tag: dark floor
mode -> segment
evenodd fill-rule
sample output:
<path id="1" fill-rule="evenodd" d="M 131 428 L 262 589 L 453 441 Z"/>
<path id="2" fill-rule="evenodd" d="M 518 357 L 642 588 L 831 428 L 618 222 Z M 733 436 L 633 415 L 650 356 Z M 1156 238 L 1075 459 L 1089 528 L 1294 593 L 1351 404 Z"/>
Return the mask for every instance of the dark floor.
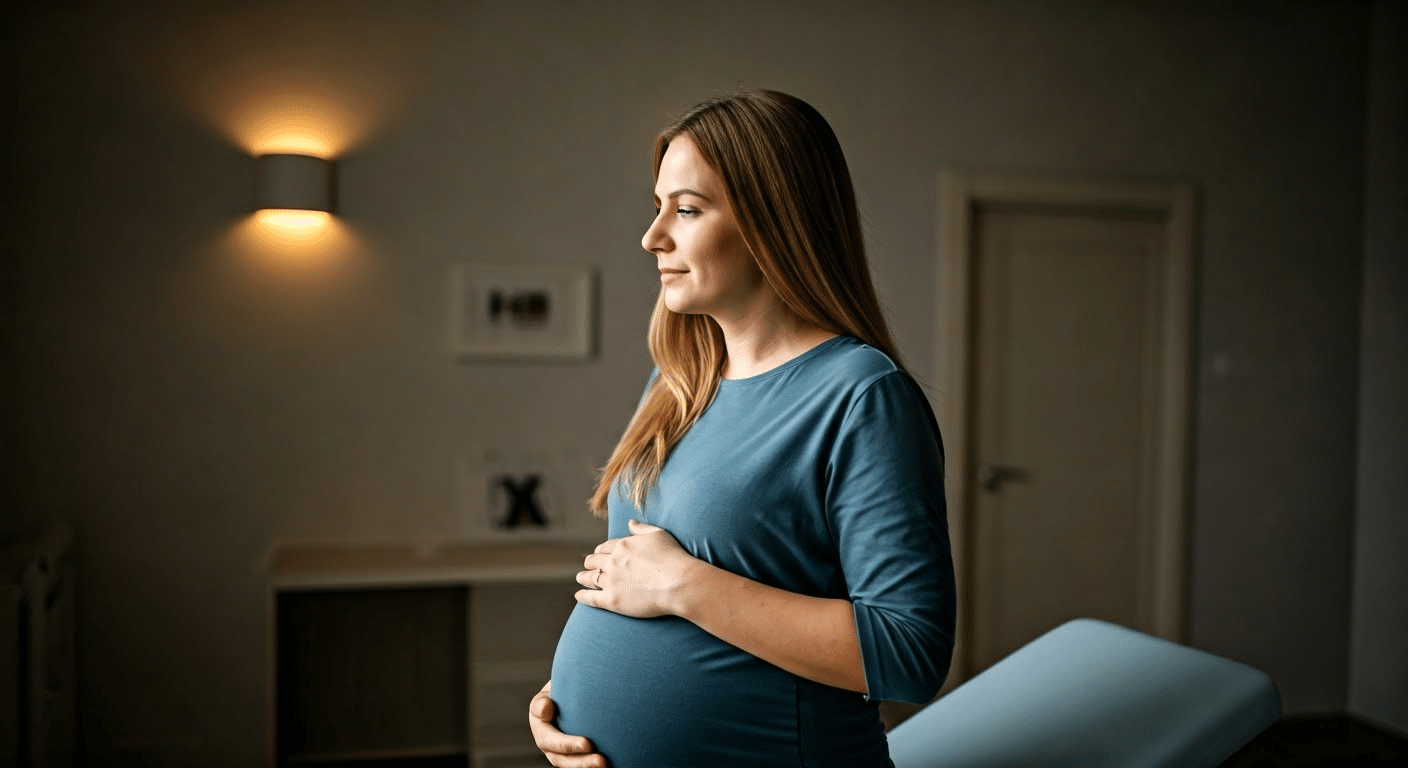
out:
<path id="1" fill-rule="evenodd" d="M 1283 718 L 1222 764 L 1221 768 L 1357 768 L 1361 766 L 1408 766 L 1408 739 L 1401 738 L 1354 719 L 1343 717 Z M 465 759 L 461 757 L 377 763 L 378 768 L 396 766 L 407 768 L 465 768 Z M 365 763 L 347 763 L 345 768 L 357 768 Z"/>
<path id="2" fill-rule="evenodd" d="M 1360 766 L 1408 766 L 1408 740 L 1354 719 L 1345 717 L 1283 718 L 1222 764 L 1222 768 L 1294 768 L 1311 767 L 1356 768 Z"/>

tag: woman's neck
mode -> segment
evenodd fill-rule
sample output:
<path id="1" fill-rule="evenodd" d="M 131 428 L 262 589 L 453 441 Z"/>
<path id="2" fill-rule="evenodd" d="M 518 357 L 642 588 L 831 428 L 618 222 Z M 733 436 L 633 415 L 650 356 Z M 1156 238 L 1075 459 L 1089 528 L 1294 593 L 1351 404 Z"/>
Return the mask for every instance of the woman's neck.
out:
<path id="1" fill-rule="evenodd" d="M 836 334 L 807 323 L 780 303 L 756 312 L 729 318 L 714 317 L 724 335 L 727 357 L 723 373 L 724 379 L 741 379 L 762 374 L 808 351 Z"/>

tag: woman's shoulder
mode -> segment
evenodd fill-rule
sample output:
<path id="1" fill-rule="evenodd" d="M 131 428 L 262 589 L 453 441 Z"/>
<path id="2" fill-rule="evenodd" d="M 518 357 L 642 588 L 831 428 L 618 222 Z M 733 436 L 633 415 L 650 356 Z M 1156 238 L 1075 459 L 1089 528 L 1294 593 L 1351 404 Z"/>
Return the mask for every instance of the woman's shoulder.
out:
<path id="1" fill-rule="evenodd" d="M 854 338 L 843 337 L 820 364 L 814 374 L 814 378 L 828 383 L 820 385 L 830 390 L 827 394 L 848 410 L 852 410 L 859 404 L 870 401 L 889 403 L 885 410 L 894 410 L 898 413 L 912 413 L 917 409 L 931 415 L 932 409 L 919 382 L 886 353 Z"/>
<path id="2" fill-rule="evenodd" d="M 897 432 L 920 428 L 920 424 L 928 424 L 942 461 L 943 445 L 936 417 L 921 383 L 884 352 L 854 339 L 837 349 L 835 369 L 843 391 L 834 392 L 836 404 L 845 411 L 844 422 L 851 425 L 864 425 L 865 430 L 893 430 Z"/>
<path id="3" fill-rule="evenodd" d="M 828 350 L 816 360 L 815 373 L 823 376 L 834 384 L 864 389 L 879 380 L 894 375 L 907 376 L 902 368 L 888 355 L 880 350 L 852 337 L 842 336 L 835 339 Z"/>

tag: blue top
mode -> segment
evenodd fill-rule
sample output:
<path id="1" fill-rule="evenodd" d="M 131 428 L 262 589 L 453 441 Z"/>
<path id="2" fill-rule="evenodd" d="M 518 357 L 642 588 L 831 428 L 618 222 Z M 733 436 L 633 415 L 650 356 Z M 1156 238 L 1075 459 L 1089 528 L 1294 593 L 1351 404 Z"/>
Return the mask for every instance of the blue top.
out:
<path id="1" fill-rule="evenodd" d="M 722 380 L 714 402 L 675 446 L 643 511 L 615 491 L 608 502 L 609 537 L 628 536 L 627 519 L 638 518 L 668 530 L 690 554 L 724 569 L 791 592 L 852 601 L 868 696 L 800 678 L 720 640 L 680 617 L 637 619 L 578 604 L 560 636 L 551 672 L 561 731 L 590 738 L 615 768 L 832 766 L 891 767 L 876 700 L 927 701 L 936 694 L 947 672 L 953 646 L 955 591 L 942 481 L 942 449 L 937 425 L 919 386 L 884 354 L 850 337 L 837 337 L 772 370 L 748 379 Z"/>

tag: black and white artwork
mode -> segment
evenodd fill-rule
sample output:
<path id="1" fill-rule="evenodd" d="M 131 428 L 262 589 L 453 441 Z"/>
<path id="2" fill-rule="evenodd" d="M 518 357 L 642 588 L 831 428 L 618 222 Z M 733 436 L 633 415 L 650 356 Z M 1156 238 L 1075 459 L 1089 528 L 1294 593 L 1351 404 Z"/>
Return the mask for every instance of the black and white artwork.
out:
<path id="1" fill-rule="evenodd" d="M 593 351 L 594 277 L 591 268 L 567 265 L 530 265 L 456 263 L 451 269 L 451 353 L 460 360 L 525 358 L 579 360 L 589 359 Z"/>
<path id="2" fill-rule="evenodd" d="M 480 445 L 464 447 L 458 452 L 455 538 L 480 541 L 574 540 L 599 542 L 605 537 L 605 523 L 591 514 L 586 502 L 593 491 L 596 478 L 594 467 L 604 463 L 604 457 L 589 458 L 586 452 L 570 446 L 535 449 L 494 448 Z"/>

